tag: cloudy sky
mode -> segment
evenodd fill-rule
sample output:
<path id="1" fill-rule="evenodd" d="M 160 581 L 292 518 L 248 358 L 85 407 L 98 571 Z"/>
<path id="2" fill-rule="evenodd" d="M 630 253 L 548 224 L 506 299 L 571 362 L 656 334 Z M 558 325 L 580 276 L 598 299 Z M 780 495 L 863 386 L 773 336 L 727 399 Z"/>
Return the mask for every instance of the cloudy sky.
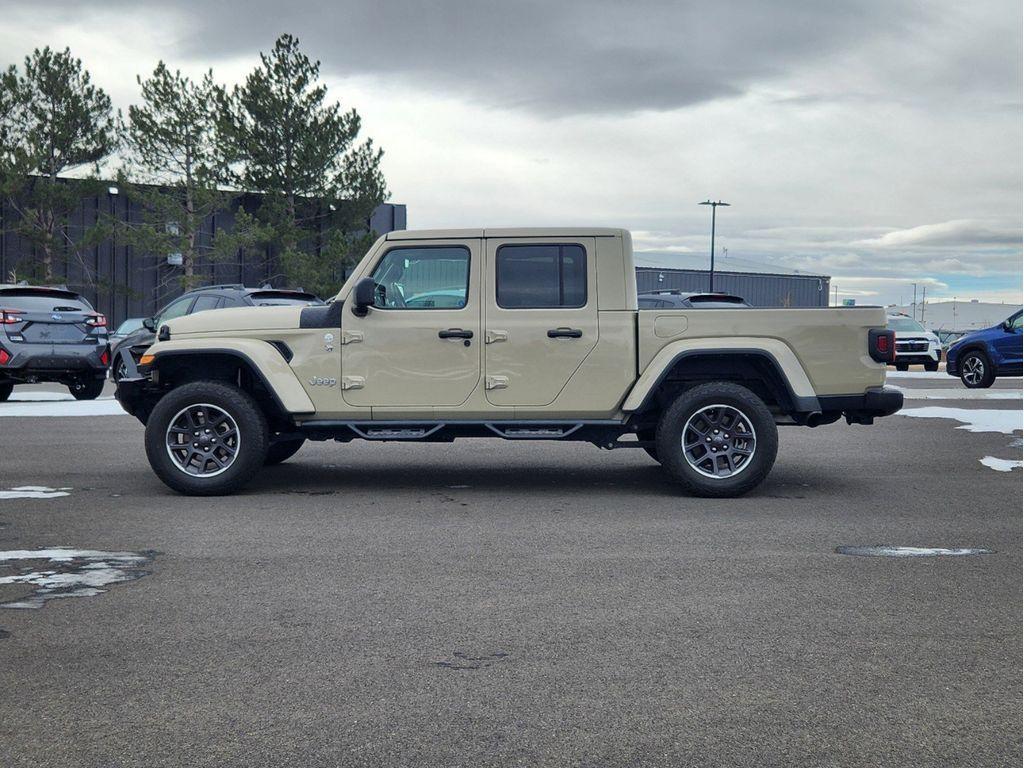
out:
<path id="1" fill-rule="evenodd" d="M 386 150 L 385 170 L 394 202 L 407 203 L 410 227 L 592 224 L 629 227 L 645 263 L 692 266 L 707 258 L 709 211 L 696 203 L 712 196 L 732 203 L 719 217 L 718 253 L 732 269 L 754 264 L 832 275 L 840 295 L 866 303 L 909 301 L 913 282 L 928 286 L 928 296 L 1021 301 L 1022 175 L 1021 0 L 848 1 L 722 0 L 717 4 L 684 0 L 590 1 L 451 0 L 379 2 L 105 0 L 0 0 L 0 63 L 17 63 L 35 46 L 71 47 L 121 108 L 136 98 L 136 74 L 150 72 L 159 58 L 191 74 L 211 67 L 222 82 L 238 82 L 282 31 L 297 35 L 308 54 L 320 60 L 333 97 L 361 112 L 366 133 Z"/>

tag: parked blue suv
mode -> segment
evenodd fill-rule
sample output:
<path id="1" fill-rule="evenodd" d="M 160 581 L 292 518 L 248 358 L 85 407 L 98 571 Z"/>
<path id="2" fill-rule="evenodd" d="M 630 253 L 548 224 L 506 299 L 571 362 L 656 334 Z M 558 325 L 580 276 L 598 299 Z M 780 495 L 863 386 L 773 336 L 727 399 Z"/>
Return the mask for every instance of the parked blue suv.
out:
<path id="1" fill-rule="evenodd" d="M 961 377 L 965 386 L 972 388 L 986 388 L 991 386 L 997 376 L 1022 376 L 1022 360 L 1024 356 L 1024 342 L 1022 338 L 1022 312 L 1019 311 L 999 325 L 968 334 L 955 341 L 947 350 L 947 374 Z"/>

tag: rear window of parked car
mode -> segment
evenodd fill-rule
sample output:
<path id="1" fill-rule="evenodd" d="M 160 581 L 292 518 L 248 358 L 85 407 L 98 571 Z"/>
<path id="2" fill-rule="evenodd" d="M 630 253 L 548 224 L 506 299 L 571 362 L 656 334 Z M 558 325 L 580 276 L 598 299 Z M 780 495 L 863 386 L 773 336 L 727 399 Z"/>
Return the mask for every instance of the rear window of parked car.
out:
<path id="1" fill-rule="evenodd" d="M 496 256 L 496 299 L 499 307 L 514 309 L 537 308 L 581 308 L 587 303 L 587 283 L 586 252 L 580 244 L 562 245 L 506 245 L 499 247 Z"/>
<path id="2" fill-rule="evenodd" d="M 12 309 L 18 309 L 26 312 L 83 311 L 92 311 L 92 306 L 84 298 L 72 292 L 60 291 L 14 289 L 0 291 L 0 307 Z"/>

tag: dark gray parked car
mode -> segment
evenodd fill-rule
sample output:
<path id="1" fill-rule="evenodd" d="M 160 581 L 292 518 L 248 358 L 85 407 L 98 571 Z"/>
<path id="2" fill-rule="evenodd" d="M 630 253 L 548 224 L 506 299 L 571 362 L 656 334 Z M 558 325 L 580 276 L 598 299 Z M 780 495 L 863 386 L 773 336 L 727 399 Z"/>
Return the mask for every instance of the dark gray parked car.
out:
<path id="1" fill-rule="evenodd" d="M 739 296 L 721 293 L 697 293 L 671 289 L 644 292 L 638 295 L 638 309 L 672 308 L 676 309 L 695 308 L 742 308 L 752 306 Z"/>
<path id="2" fill-rule="evenodd" d="M 257 288 L 246 287 L 240 284 L 210 286 L 194 289 L 171 301 L 153 317 L 144 319 L 140 327 L 112 344 L 111 376 L 116 381 L 135 374 L 137 362 L 143 353 L 156 340 L 156 332 L 162 323 L 173 318 L 211 310 L 252 306 L 293 306 L 322 305 L 323 301 L 313 294 L 300 290 L 274 288 L 267 285 Z"/>
<path id="3" fill-rule="evenodd" d="M 110 357 L 105 316 L 94 310 L 87 300 L 77 293 L 63 288 L 0 284 L 0 401 L 7 400 L 16 384 L 43 382 L 56 382 L 66 385 L 77 400 L 95 399 L 102 390 Z"/>

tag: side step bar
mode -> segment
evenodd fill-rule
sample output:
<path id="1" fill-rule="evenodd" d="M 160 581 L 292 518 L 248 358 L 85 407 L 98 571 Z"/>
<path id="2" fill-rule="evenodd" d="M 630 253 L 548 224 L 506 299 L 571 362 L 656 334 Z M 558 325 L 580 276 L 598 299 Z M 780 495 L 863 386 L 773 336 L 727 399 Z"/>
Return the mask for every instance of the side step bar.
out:
<path id="1" fill-rule="evenodd" d="M 497 437 L 510 440 L 555 440 L 566 439 L 597 442 L 607 447 L 609 440 L 630 430 L 621 421 L 603 420 L 570 422 L 556 421 L 460 421 L 453 422 L 341 421 L 312 420 L 297 425 L 298 432 L 314 440 L 334 440 L 345 442 L 352 440 L 449 442 L 461 437 Z"/>

